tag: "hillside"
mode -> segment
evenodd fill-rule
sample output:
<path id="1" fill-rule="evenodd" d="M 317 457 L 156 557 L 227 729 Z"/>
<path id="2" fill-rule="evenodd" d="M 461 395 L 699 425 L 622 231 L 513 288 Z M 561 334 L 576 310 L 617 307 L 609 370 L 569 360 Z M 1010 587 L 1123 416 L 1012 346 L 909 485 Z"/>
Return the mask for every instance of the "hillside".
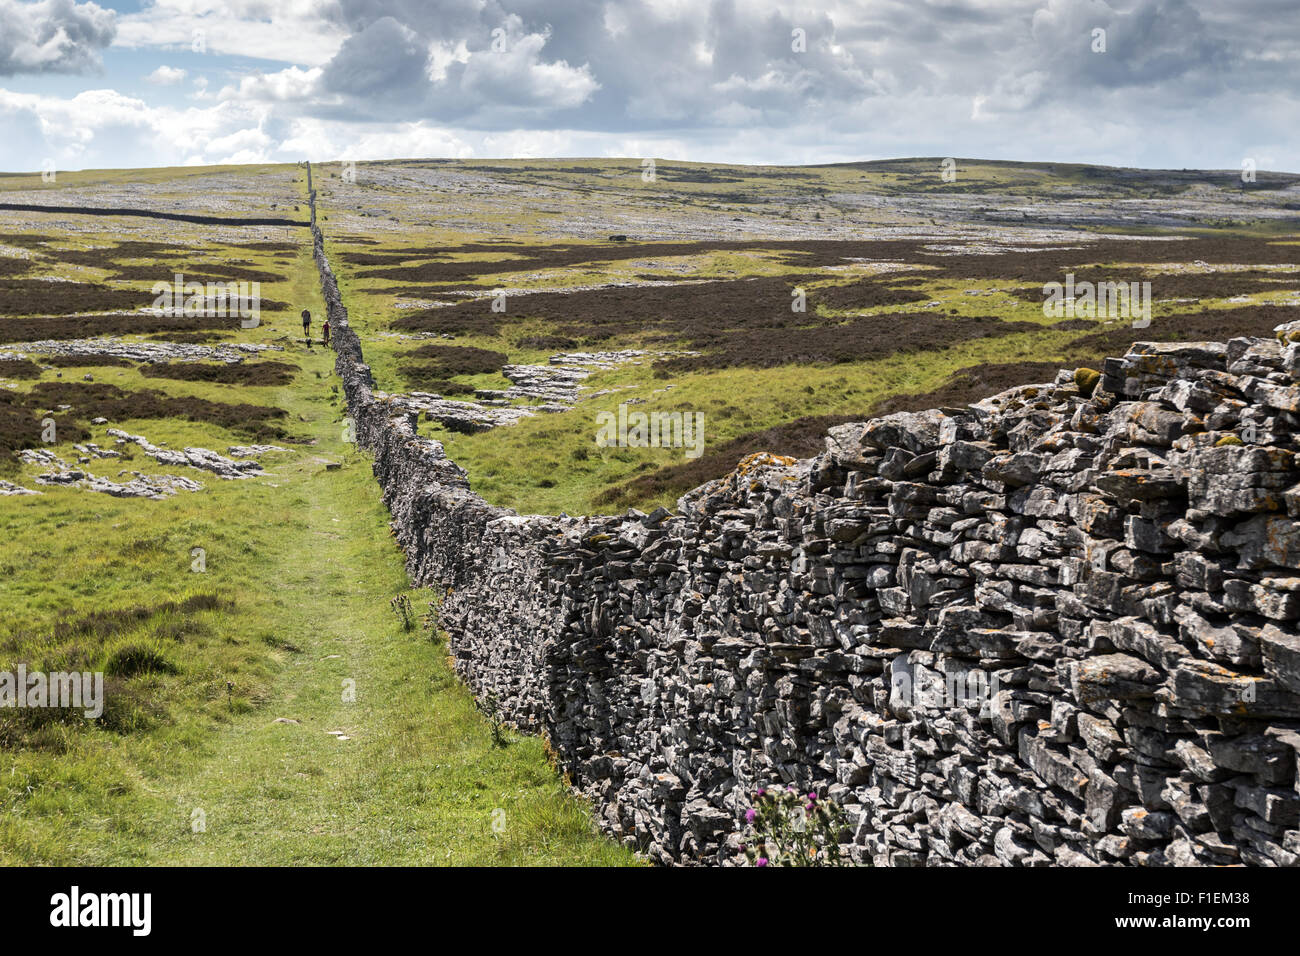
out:
<path id="1" fill-rule="evenodd" d="M 1067 279 L 1150 283 L 1150 324 L 1139 337 L 1162 341 L 1270 333 L 1300 305 L 1299 248 L 1293 239 L 1300 178 L 1266 173 L 1244 190 L 1239 175 L 960 161 L 949 184 L 938 159 L 779 169 L 656 162 L 651 182 L 645 165 L 623 160 L 559 161 L 379 163 L 320 167 L 317 193 L 330 250 L 381 390 L 424 415 L 423 433 L 442 440 L 488 500 L 524 511 L 590 513 L 618 507 L 668 505 L 694 484 L 724 475 L 745 455 L 759 450 L 804 456 L 818 449 L 825 426 L 885 409 L 922 408 L 1037 378 L 1042 365 L 1093 365 L 1138 338 L 1128 317 L 1058 318 L 1043 315 L 1044 283 Z M 626 402 L 641 412 L 700 413 L 706 441 L 697 458 L 675 448 L 592 448 L 598 417 Z M 566 377 L 536 369 L 559 365 L 574 370 Z"/>

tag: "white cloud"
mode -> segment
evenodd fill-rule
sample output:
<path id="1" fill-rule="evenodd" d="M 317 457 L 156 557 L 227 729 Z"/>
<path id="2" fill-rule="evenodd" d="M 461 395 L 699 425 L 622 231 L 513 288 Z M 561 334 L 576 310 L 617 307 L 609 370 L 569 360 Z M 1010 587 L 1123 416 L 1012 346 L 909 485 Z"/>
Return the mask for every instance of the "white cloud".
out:
<path id="1" fill-rule="evenodd" d="M 513 124 L 526 114 L 540 127 L 544 116 L 583 105 L 601 87 L 588 64 L 572 65 L 567 59 L 548 56 L 546 48 L 553 34 L 549 27 L 528 31 L 519 15 L 510 15 L 468 35 L 427 37 L 425 33 L 389 15 L 372 20 L 347 39 L 321 74 L 318 95 L 323 99 L 330 96 L 356 118 L 369 117 L 378 110 L 393 118 L 418 119 L 435 110 L 439 115 L 478 119 L 475 125 L 492 127 Z"/>
<path id="2" fill-rule="evenodd" d="M 454 44 L 441 41 L 434 41 L 429 48 L 427 73 L 430 83 L 439 84 L 447 81 L 449 69 L 456 64 L 465 64 L 469 59 L 469 50 L 463 38 Z"/>
<path id="3" fill-rule="evenodd" d="M 119 16 L 116 47 L 180 49 L 197 56 L 230 55 L 297 64 L 301 66 L 320 66 L 332 58 L 349 33 L 330 13 L 335 4 L 327 0 L 278 0 L 272 5 L 262 0 L 156 0 L 139 11 Z M 204 53 L 193 52 L 195 31 L 203 31 Z"/>
<path id="4" fill-rule="evenodd" d="M 361 161 L 394 158 L 415 158 L 438 157 L 468 158 L 476 155 L 474 148 L 453 131 L 434 127 L 422 122 L 395 124 L 357 136 L 350 124 L 324 122 L 317 120 L 303 120 L 295 123 L 288 137 L 279 145 L 278 152 L 282 159 L 343 160 Z"/>
<path id="5" fill-rule="evenodd" d="M 221 104 L 204 109 L 149 106 L 145 101 L 110 90 L 89 90 L 67 99 L 0 90 L 0 120 L 6 124 L 34 117 L 40 129 L 40 142 L 33 145 L 35 155 L 53 158 L 64 168 L 111 165 L 103 151 L 115 150 L 112 160 L 127 166 L 154 166 L 175 165 L 195 156 L 203 156 L 210 163 L 248 145 L 269 142 L 255 137 L 265 117 L 243 105 Z"/>
<path id="6" fill-rule="evenodd" d="M 83 73 L 97 70 L 101 64 L 99 52 L 112 42 L 115 32 L 114 13 L 91 2 L 77 3 L 72 0 L 40 0 L 34 3 L 21 3 L 16 0 L 0 0 L 0 76 L 27 73 Z"/>
<path id="7" fill-rule="evenodd" d="M 284 70 L 269 74 L 255 73 L 241 77 L 238 83 L 223 87 L 217 95 L 219 99 L 234 101 L 300 101 L 311 95 L 318 82 L 322 72 L 320 68 L 304 70 L 297 67 L 290 67 Z"/>
<path id="8" fill-rule="evenodd" d="M 184 80 L 188 74 L 186 70 L 165 65 L 161 65 L 146 77 L 146 81 L 159 85 L 169 86 L 178 84 Z"/>

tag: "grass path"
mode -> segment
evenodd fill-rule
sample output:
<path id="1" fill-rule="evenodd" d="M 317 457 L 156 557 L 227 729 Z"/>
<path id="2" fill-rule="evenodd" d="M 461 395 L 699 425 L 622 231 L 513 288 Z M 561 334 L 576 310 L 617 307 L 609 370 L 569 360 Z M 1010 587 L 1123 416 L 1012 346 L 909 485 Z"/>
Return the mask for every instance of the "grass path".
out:
<path id="1" fill-rule="evenodd" d="M 420 626 L 404 631 L 389 601 L 405 592 L 420 617 L 433 595 L 410 590 L 368 456 L 341 441 L 341 402 L 329 351 L 286 345 L 303 370 L 291 385 L 254 394 L 287 411 L 295 434 L 314 440 L 265 459 L 268 474 L 245 482 L 204 481 L 204 490 L 156 502 L 114 498 L 62 487 L 0 507 L 0 535 L 9 543 L 0 565 L 0 658 L 101 670 L 123 644 L 143 645 L 168 665 L 116 679 L 105 720 L 0 724 L 0 864 L 399 865 L 455 864 L 624 865 L 637 862 L 631 853 L 596 833 L 588 808 L 569 794 L 547 760 L 541 740 L 508 733 L 503 746 L 449 666 L 445 640 Z M 124 428 L 176 446 L 222 447 L 229 439 L 206 426 L 169 419 L 122 423 Z M 292 274 L 292 298 L 319 306 L 310 255 L 304 252 Z M 141 607 L 156 610 L 105 630 L 78 630 L 77 618 Z M 198 594 L 220 600 L 192 611 L 165 607 Z M 96 369 L 100 379 L 134 381 L 137 371 Z M 180 389 L 230 399 L 220 387 L 182 383 Z M 206 548 L 206 571 L 192 573 L 192 547 Z M 55 623 L 70 616 L 72 630 L 57 638 Z"/>
<path id="2" fill-rule="evenodd" d="M 221 733 L 199 773 L 175 793 L 180 807 L 203 810 L 207 832 L 184 828 L 159 846 L 156 863 L 390 864 L 607 863 L 628 860 L 625 853 L 593 835 L 586 813 L 564 791 L 546 762 L 538 740 L 512 737 L 505 747 L 497 746 L 469 696 L 449 672 L 444 647 L 419 630 L 404 632 L 387 603 L 405 588 L 405 577 L 364 459 L 355 458 L 344 471 L 319 471 L 303 485 L 302 532 L 282 543 L 273 580 L 259 584 L 288 625 L 281 637 L 299 650 L 274 683 L 268 702 Z"/>

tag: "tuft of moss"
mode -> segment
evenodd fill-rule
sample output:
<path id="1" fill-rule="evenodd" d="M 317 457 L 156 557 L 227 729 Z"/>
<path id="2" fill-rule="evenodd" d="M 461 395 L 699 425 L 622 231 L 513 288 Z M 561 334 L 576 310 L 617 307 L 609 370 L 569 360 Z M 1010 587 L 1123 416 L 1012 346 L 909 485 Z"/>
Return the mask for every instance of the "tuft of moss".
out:
<path id="1" fill-rule="evenodd" d="M 1221 437 L 1215 442 L 1215 447 L 1234 446 L 1242 446 L 1244 443 L 1238 436 L 1229 434 Z"/>
<path id="2" fill-rule="evenodd" d="M 1074 381 L 1083 396 L 1090 397 L 1095 389 L 1101 378 L 1101 374 L 1097 371 L 1090 368 L 1083 367 L 1076 369 L 1074 375 Z"/>

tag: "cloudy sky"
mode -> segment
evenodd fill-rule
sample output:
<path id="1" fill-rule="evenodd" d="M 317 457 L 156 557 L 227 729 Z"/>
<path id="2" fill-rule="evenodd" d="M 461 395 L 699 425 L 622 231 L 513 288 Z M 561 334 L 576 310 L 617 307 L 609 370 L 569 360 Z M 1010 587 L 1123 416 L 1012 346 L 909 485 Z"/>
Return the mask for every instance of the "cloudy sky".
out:
<path id="1" fill-rule="evenodd" d="M 627 156 L 746 163 L 814 163 L 920 155 L 1090 162 L 1151 167 L 1238 168 L 1249 157 L 1262 169 L 1300 171 L 1300 21 L 1294 0 L 619 0 L 137 0 L 100 4 L 73 0 L 0 1 L 0 170 L 155 166 L 209 163 L 423 157 Z"/>

